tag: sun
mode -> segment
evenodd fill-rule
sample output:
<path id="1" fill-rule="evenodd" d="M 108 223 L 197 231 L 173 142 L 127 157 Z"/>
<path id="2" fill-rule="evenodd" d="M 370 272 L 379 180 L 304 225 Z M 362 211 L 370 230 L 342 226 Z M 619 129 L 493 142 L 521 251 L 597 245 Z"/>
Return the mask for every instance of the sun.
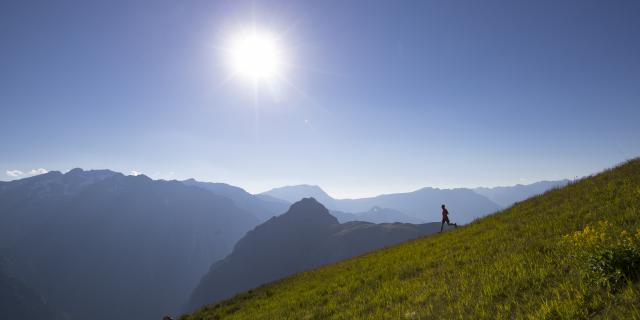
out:
<path id="1" fill-rule="evenodd" d="M 253 28 L 232 36 L 226 51 L 228 55 L 227 59 L 233 76 L 237 76 L 255 83 L 260 82 L 264 82 L 268 84 L 278 80 L 284 71 L 285 67 L 285 62 L 284 51 L 278 36 L 267 31 L 261 31 Z"/>

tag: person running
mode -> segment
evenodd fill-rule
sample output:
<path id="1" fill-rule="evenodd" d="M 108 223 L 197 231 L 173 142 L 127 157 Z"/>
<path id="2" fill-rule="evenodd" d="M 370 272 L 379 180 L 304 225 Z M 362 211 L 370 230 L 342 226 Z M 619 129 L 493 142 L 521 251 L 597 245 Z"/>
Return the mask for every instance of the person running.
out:
<path id="1" fill-rule="evenodd" d="M 446 209 L 445 204 L 442 204 L 441 209 L 442 207 L 442 221 L 440 233 L 441 231 L 442 233 L 445 222 L 448 224 L 446 225 L 452 225 L 457 228 L 457 223 L 451 223 L 448 216 L 449 214 L 448 210 Z"/>

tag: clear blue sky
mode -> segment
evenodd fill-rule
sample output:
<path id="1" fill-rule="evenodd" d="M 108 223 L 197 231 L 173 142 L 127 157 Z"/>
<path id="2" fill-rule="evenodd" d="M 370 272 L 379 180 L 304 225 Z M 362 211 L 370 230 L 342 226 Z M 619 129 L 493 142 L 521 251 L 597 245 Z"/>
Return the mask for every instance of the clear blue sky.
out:
<path id="1" fill-rule="evenodd" d="M 226 182 L 257 192 L 285 184 L 317 184 L 338 198 L 411 190 L 424 186 L 451 187 L 506 185 L 587 175 L 640 154 L 640 1 L 424 1 L 111 1 L 23 0 L 0 2 L 0 180 L 15 179 L 8 173 L 35 169 L 108 168 L 126 173 L 137 171 L 155 178 L 190 178 Z M 218 49 L 233 32 L 251 24 L 280 34 L 293 67 L 286 75 L 289 82 L 275 96 L 261 89 L 256 103 L 253 89 L 245 83 L 228 79 L 229 72 Z"/>

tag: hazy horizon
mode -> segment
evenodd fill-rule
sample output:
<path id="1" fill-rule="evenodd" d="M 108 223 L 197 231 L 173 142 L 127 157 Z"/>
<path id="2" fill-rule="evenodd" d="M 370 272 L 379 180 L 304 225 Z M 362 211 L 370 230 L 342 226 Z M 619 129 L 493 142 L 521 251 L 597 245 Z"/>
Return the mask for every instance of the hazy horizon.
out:
<path id="1" fill-rule="evenodd" d="M 355 193 L 351 196 L 344 196 L 338 195 L 321 185 L 310 183 L 298 183 L 272 186 L 263 190 L 253 191 L 240 185 L 224 181 L 204 180 L 194 177 L 179 178 L 173 177 L 154 177 L 141 172 L 134 171 L 129 173 L 105 168 L 86 168 L 76 167 L 66 170 L 47 170 L 43 168 L 32 169 L 27 171 L 16 170 L 4 172 L 8 176 L 12 178 L 1 180 L 7 182 L 35 176 L 53 171 L 57 171 L 64 174 L 74 169 L 79 168 L 85 171 L 98 170 L 109 170 L 131 176 L 144 175 L 154 180 L 178 181 L 182 181 L 190 179 L 195 179 L 196 181 L 208 183 L 223 183 L 242 188 L 252 194 L 260 194 L 277 188 L 293 186 L 306 186 L 319 187 L 326 193 L 333 198 L 338 200 L 343 199 L 352 199 L 372 197 L 386 194 L 405 193 L 416 191 L 424 188 L 445 189 L 451 189 L 464 188 L 468 189 L 481 188 L 511 187 L 518 185 L 528 185 L 543 182 L 548 182 L 566 180 L 573 180 L 582 178 L 586 176 L 575 177 L 571 178 L 549 179 L 545 179 L 525 182 L 523 181 L 510 185 L 503 185 L 487 186 L 483 185 L 473 186 L 440 186 L 424 185 L 416 187 L 412 189 L 383 191 L 378 193 Z M 600 171 L 592 173 L 593 174 L 597 173 Z"/>

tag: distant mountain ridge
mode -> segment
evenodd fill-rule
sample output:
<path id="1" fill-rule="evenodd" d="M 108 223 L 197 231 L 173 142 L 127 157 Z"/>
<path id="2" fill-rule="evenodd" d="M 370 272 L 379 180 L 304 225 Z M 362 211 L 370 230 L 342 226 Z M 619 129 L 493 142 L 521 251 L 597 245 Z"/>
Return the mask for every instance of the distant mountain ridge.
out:
<path id="1" fill-rule="evenodd" d="M 424 188 L 411 192 L 379 195 L 375 197 L 355 199 L 335 199 L 331 197 L 318 186 L 300 185 L 279 188 L 267 191 L 261 194 L 288 200 L 300 197 L 320 197 L 319 201 L 331 210 L 344 213 L 359 213 L 368 212 L 376 207 L 393 210 L 409 217 L 412 220 L 400 222 L 429 221 L 440 221 L 440 204 L 447 204 L 454 220 L 461 223 L 466 223 L 476 218 L 481 217 L 499 210 L 500 206 L 487 198 L 469 189 L 446 189 Z"/>
<path id="2" fill-rule="evenodd" d="M 362 221 L 376 223 L 392 223 L 397 222 L 419 224 L 429 222 L 425 219 L 421 219 L 409 216 L 397 210 L 386 208 L 382 208 L 375 206 L 368 211 L 356 213 L 352 213 L 333 210 L 329 212 L 338 219 L 342 223 L 353 221 Z"/>
<path id="3" fill-rule="evenodd" d="M 314 185 L 297 185 L 274 188 L 258 195 L 294 202 L 306 197 L 313 197 L 326 206 L 341 221 L 350 221 L 389 222 L 393 220 L 401 222 L 416 223 L 431 221 L 438 221 L 440 217 L 439 209 L 441 204 L 446 204 L 452 214 L 450 218 L 462 223 L 467 223 L 476 218 L 481 217 L 557 187 L 562 187 L 571 181 L 566 179 L 555 181 L 543 181 L 527 185 L 520 185 L 490 188 L 466 188 L 444 189 L 427 187 L 411 192 L 378 195 L 373 197 L 354 199 L 334 199 L 318 186 Z M 380 212 L 373 212 L 375 208 L 387 210 Z"/>
<path id="4" fill-rule="evenodd" d="M 236 245 L 232 253 L 224 259 L 214 264 L 194 291 L 187 306 L 187 310 L 193 310 L 206 303 L 230 297 L 235 294 L 292 274 L 344 259 L 387 246 L 439 231 L 440 223 L 416 225 L 398 223 L 392 224 L 374 224 L 366 222 L 351 222 L 342 224 L 320 203 L 312 198 L 305 198 L 293 204 L 287 212 L 271 219 L 249 232 Z"/>
<path id="5" fill-rule="evenodd" d="M 439 189 L 426 187 L 412 192 L 379 195 L 375 197 L 356 199 L 334 199 L 317 185 L 298 185 L 275 188 L 259 194 L 251 194 L 238 187 L 223 183 L 202 182 L 194 179 L 181 181 L 186 185 L 199 187 L 230 199 L 239 207 L 251 213 L 260 221 L 265 221 L 271 217 L 285 211 L 290 204 L 306 197 L 313 197 L 330 209 L 341 221 L 396 222 L 418 223 L 439 220 L 439 205 L 444 202 L 450 207 L 453 219 L 463 223 L 510 206 L 514 203 L 544 192 L 550 189 L 566 185 L 570 180 L 542 181 L 531 184 L 489 188 L 480 187 L 476 188 Z M 105 176 L 118 173 L 108 170 L 92 170 Z M 374 208 L 385 209 L 374 213 Z M 61 174 L 54 171 L 53 174 Z"/>

